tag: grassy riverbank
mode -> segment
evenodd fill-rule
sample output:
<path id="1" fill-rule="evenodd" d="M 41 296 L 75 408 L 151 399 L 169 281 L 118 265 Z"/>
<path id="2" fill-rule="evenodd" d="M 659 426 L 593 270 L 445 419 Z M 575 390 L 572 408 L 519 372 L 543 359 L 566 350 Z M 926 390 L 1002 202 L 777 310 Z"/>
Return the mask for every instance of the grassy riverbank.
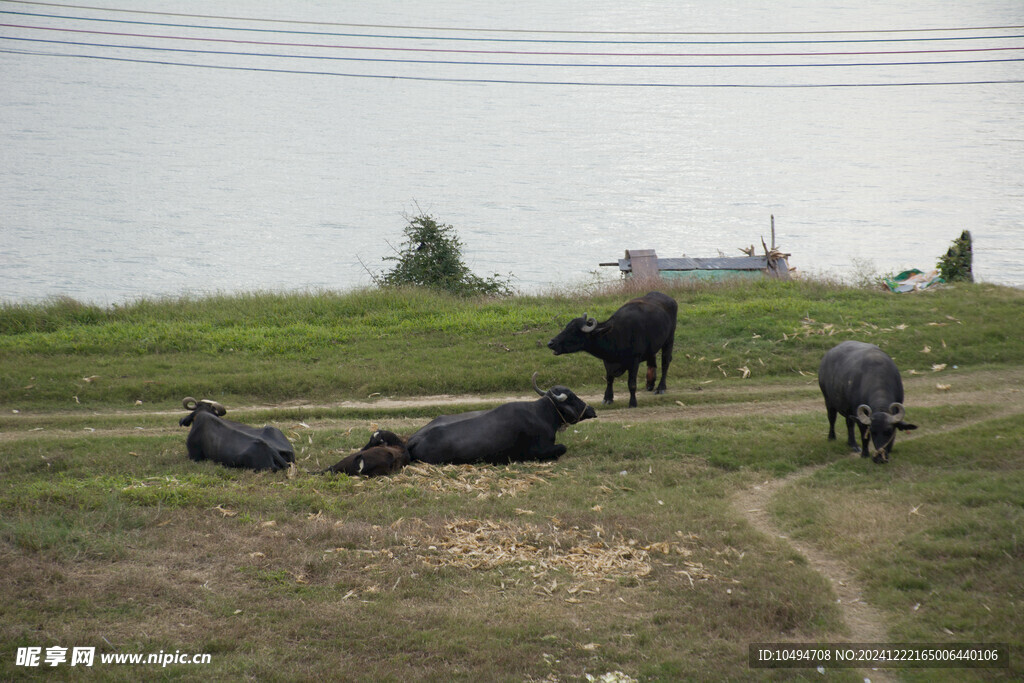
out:
<path id="1" fill-rule="evenodd" d="M 44 409 L 89 410 L 177 404 L 183 395 L 202 394 L 229 404 L 299 400 L 320 402 L 364 398 L 372 394 L 401 397 L 447 393 L 499 393 L 524 391 L 532 370 L 539 370 L 546 380 L 562 382 L 585 391 L 604 385 L 599 363 L 580 355 L 556 358 L 543 346 L 571 318 L 586 312 L 606 318 L 627 296 L 618 290 L 595 296 L 520 297 L 496 300 L 466 300 L 414 290 L 400 293 L 368 290 L 345 295 L 255 295 L 141 302 L 107 309 L 64 302 L 37 306 L 0 308 L 0 352 L 4 360 L 0 385 L 0 404 Z M 906 368 L 928 369 L 933 362 L 973 366 L 1021 362 L 1024 352 L 1019 327 L 1021 291 L 987 286 L 959 287 L 912 297 L 812 283 L 766 283 L 698 287 L 677 290 L 680 310 L 673 375 L 677 387 L 686 382 L 737 379 L 745 366 L 752 378 L 791 378 L 801 371 L 815 373 L 822 352 L 839 339 L 854 337 L 879 343 Z"/>
<path id="2" fill-rule="evenodd" d="M 613 408 L 599 406 L 604 383 L 600 361 L 583 355 L 555 357 L 543 346 L 569 319 L 587 312 L 603 320 L 630 295 L 624 292 L 466 301 L 418 291 L 223 297 L 142 302 L 106 309 L 65 302 L 0 308 L 0 560 L 6 598 L 0 605 L 0 676 L 27 674 L 13 662 L 17 647 L 95 646 L 98 652 L 211 653 L 209 665 L 94 666 L 95 678 L 293 678 L 520 680 L 577 680 L 614 671 L 651 679 L 823 678 L 814 670 L 749 670 L 746 645 L 777 640 L 845 642 L 869 632 L 850 622 L 828 576 L 778 534 L 808 544 L 847 569 L 880 614 L 886 642 L 1009 642 L 1015 647 L 1011 670 L 905 669 L 889 674 L 909 681 L 1020 678 L 1024 488 L 1024 344 L 1019 325 L 1024 297 L 1019 290 L 972 284 L 901 296 L 812 282 L 690 286 L 673 290 L 681 311 L 666 396 L 639 395 L 640 408 L 628 411 L 621 379 Z M 493 405 L 508 396 L 528 398 L 534 369 L 543 384 L 564 383 L 597 405 L 599 417 L 559 435 L 570 451 L 556 464 L 466 468 L 415 467 L 396 477 L 367 481 L 307 474 L 362 444 L 377 425 L 409 434 L 434 415 Z M 814 375 L 823 350 L 848 337 L 878 343 L 897 360 L 907 385 L 908 418 L 921 429 L 899 437 L 891 465 L 877 466 L 826 440 L 827 422 Z M 184 395 L 217 399 L 240 421 L 277 424 L 294 440 L 300 465 L 297 477 L 234 471 L 188 461 L 178 420 Z M 742 492 L 787 478 L 767 506 L 775 536 L 758 531 L 737 501 Z M 862 680 L 855 670 L 826 669 L 827 680 Z M 64 664 L 46 674 L 68 677 L 81 672 Z"/>

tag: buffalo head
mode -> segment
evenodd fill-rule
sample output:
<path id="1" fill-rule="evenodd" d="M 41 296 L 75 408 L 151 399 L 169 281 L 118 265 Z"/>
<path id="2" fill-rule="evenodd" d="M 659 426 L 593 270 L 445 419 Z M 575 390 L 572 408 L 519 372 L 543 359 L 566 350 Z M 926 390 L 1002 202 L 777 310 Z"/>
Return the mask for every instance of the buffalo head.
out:
<path id="1" fill-rule="evenodd" d="M 200 412 L 208 412 L 218 417 L 224 416 L 227 412 L 225 407 L 218 402 L 205 399 L 198 401 L 192 397 L 187 397 L 183 399 L 183 407 L 191 413 L 179 421 L 179 426 L 191 426 L 196 414 Z"/>
<path id="2" fill-rule="evenodd" d="M 571 320 L 559 334 L 548 342 L 547 346 L 557 355 L 576 352 L 584 350 L 588 338 L 594 331 L 598 324 L 595 318 L 589 317 L 585 312 L 582 317 Z"/>
<path id="3" fill-rule="evenodd" d="M 901 403 L 893 402 L 887 411 L 872 412 L 871 407 L 866 404 L 858 405 L 856 417 L 859 423 L 869 430 L 872 444 L 874 448 L 873 461 L 879 464 L 888 463 L 897 430 L 912 430 L 917 429 L 916 425 L 905 422 L 905 409 Z"/>
<path id="4" fill-rule="evenodd" d="M 567 387 L 556 385 L 545 391 L 540 389 L 537 383 L 538 372 L 534 372 L 532 376 L 532 385 L 537 394 L 550 400 L 563 420 L 563 427 L 569 424 L 575 424 L 583 420 L 597 418 L 594 409 L 576 395 Z"/>
<path id="5" fill-rule="evenodd" d="M 368 442 L 361 450 L 366 450 L 378 446 L 405 447 L 405 440 L 393 432 L 385 430 L 377 430 L 371 436 Z"/>

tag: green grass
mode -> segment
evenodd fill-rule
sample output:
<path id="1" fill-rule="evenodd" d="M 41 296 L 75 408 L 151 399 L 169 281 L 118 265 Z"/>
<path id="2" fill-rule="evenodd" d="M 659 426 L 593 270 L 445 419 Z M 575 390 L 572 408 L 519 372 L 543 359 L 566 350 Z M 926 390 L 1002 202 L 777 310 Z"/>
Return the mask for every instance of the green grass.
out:
<path id="1" fill-rule="evenodd" d="M 547 378 L 587 390 L 603 385 L 601 366 L 580 355 L 557 359 L 543 348 L 568 320 L 584 311 L 606 318 L 623 302 L 621 291 L 589 298 L 546 296 L 467 300 L 426 292 L 368 290 L 349 294 L 317 293 L 298 295 L 261 294 L 194 300 L 143 301 L 105 309 L 58 301 L 50 305 L 0 307 L 0 403 L 28 409 L 38 406 L 74 411 L 142 404 L 173 407 L 186 395 L 199 394 L 227 402 L 323 401 L 372 395 L 407 396 L 443 393 L 485 393 L 523 390 L 533 369 Z M 988 286 L 957 287 L 909 297 L 805 282 L 767 282 L 742 285 L 700 285 L 673 291 L 680 305 L 673 376 L 682 381 L 736 378 L 745 366 L 753 376 L 788 377 L 801 371 L 813 374 L 822 353 L 839 338 L 857 338 L 880 344 L 905 368 L 927 369 L 933 362 L 966 365 L 1015 363 L 1021 360 L 1020 336 L 1006 322 L 1019 316 L 1020 292 Z"/>
<path id="2" fill-rule="evenodd" d="M 603 319 L 632 294 L 614 289 L 599 294 L 466 300 L 415 291 L 254 295 L 138 302 L 106 310 L 65 301 L 0 308 L 0 650 L 0 677 L 79 678 L 67 665 L 43 672 L 13 665 L 18 646 L 95 646 L 99 652 L 209 652 L 211 665 L 95 667 L 84 675 L 113 681 L 155 676 L 178 679 L 579 680 L 616 671 L 644 680 L 862 680 L 870 671 L 750 670 L 746 645 L 780 640 L 842 642 L 852 636 L 829 583 L 787 540 L 757 531 L 733 497 L 753 486 L 793 475 L 768 506 L 779 531 L 847 565 L 884 619 L 889 642 L 1009 642 L 1015 651 L 1009 670 L 900 670 L 906 680 L 1020 679 L 1024 441 L 1024 345 L 1018 323 L 1024 293 L 972 284 L 904 297 L 810 281 L 674 288 L 680 315 L 668 395 L 640 394 L 638 410 L 625 409 L 625 382 L 616 382 L 617 403 L 557 437 L 569 451 L 557 464 L 501 467 L 419 467 L 377 481 L 309 474 L 335 462 L 380 426 L 408 434 L 436 415 L 496 405 L 504 395 L 530 397 L 529 375 L 539 369 L 542 384 L 564 383 L 596 403 L 605 384 L 599 361 L 586 356 L 553 357 L 543 344 L 584 310 Z M 921 429 L 898 437 L 892 463 L 883 467 L 850 455 L 842 441 L 831 442 L 814 375 L 823 350 L 848 337 L 878 343 L 897 359 L 906 380 L 908 417 Z M 297 447 L 298 476 L 240 471 L 187 460 L 179 420 L 183 395 L 218 399 L 236 420 L 281 427 Z M 456 404 L 379 401 L 460 394 Z M 633 569 L 614 569 L 605 551 Z M 609 565 L 585 565 L 591 554 Z"/>

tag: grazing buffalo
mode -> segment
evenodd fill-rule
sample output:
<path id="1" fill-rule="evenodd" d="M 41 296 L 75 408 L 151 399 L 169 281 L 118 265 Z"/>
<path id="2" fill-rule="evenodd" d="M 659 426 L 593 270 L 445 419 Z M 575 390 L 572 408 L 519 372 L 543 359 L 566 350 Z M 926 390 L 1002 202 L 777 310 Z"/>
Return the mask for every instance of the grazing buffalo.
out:
<path id="1" fill-rule="evenodd" d="M 557 355 L 585 351 L 604 361 L 607 383 L 603 404 L 613 403 L 613 380 L 628 371 L 629 407 L 637 407 L 636 393 L 638 369 L 641 359 L 647 362 L 646 389 L 659 394 L 666 392 L 666 375 L 672 358 L 677 312 L 677 302 L 661 292 L 650 292 L 644 296 L 627 302 L 606 321 L 600 323 L 586 314 L 569 322 L 561 332 L 547 344 Z M 662 355 L 662 369 L 660 381 L 655 392 L 656 355 L 660 350 Z"/>
<path id="2" fill-rule="evenodd" d="M 333 466 L 322 472 L 343 473 L 350 476 L 377 476 L 391 474 L 399 471 L 411 461 L 404 442 L 399 436 L 389 431 L 379 430 L 374 432 L 367 444 L 360 450 L 349 455 Z"/>
<path id="3" fill-rule="evenodd" d="M 507 403 L 490 410 L 440 416 L 412 435 L 406 444 L 412 460 L 436 464 L 465 464 L 481 462 L 496 464 L 507 464 L 511 462 L 555 460 L 566 452 L 566 446 L 555 442 L 556 433 L 568 425 L 596 417 L 595 411 L 566 387 L 556 385 L 545 392 L 538 388 L 534 372 L 532 380 L 533 388 L 540 396 L 539 400 Z"/>
<path id="4" fill-rule="evenodd" d="M 189 457 L 194 461 L 208 459 L 229 467 L 242 467 L 257 470 L 272 470 L 287 469 L 295 460 L 293 447 L 280 430 L 269 426 L 258 428 L 223 419 L 227 409 L 217 402 L 186 397 L 183 401 L 183 407 L 192 412 L 179 421 L 180 426 L 191 426 L 186 443 Z"/>
<path id="5" fill-rule="evenodd" d="M 861 457 L 871 456 L 868 449 L 869 436 L 874 449 L 873 458 L 875 463 L 888 463 L 897 430 L 915 430 L 917 426 L 904 421 L 905 411 L 903 404 L 904 392 L 900 374 L 893 360 L 876 345 L 855 341 L 845 341 L 825 353 L 819 368 L 819 385 L 825 400 L 829 423 L 828 439 L 835 439 L 835 422 L 837 414 L 845 417 L 848 431 L 848 443 L 852 450 L 858 449 L 853 432 L 855 421 L 861 432 Z"/>

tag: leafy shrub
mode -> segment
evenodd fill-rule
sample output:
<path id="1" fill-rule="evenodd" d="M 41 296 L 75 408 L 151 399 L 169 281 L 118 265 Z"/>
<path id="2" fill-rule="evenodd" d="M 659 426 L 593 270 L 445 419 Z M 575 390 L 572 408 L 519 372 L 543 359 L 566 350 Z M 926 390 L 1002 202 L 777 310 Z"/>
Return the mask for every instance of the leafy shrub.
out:
<path id="1" fill-rule="evenodd" d="M 972 264 L 972 239 L 969 230 L 964 230 L 959 238 L 955 240 L 945 255 L 941 257 L 937 265 L 941 277 L 947 282 L 964 281 L 973 283 Z"/>
<path id="2" fill-rule="evenodd" d="M 384 286 L 417 286 L 434 288 L 462 296 L 482 295 L 507 296 L 513 293 L 510 283 L 496 274 L 487 278 L 482 278 L 471 271 L 462 261 L 462 244 L 453 226 L 439 223 L 429 215 L 422 214 L 407 219 L 408 223 L 404 230 L 404 240 L 397 256 L 385 257 L 384 260 L 397 262 L 394 268 L 379 279 L 378 283 Z"/>

